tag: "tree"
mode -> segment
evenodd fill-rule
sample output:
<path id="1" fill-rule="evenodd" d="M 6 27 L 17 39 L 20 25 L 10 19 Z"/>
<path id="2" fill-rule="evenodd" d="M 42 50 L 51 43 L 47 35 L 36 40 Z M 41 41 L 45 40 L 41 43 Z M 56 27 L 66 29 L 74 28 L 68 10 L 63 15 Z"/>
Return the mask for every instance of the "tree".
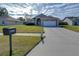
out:
<path id="1" fill-rule="evenodd" d="M 0 6 L 0 16 L 4 16 L 8 15 L 8 12 L 6 8 L 1 8 Z"/>
<path id="2" fill-rule="evenodd" d="M 25 20 L 23 17 L 19 17 L 18 20 L 22 21 L 26 21 Z"/>
<path id="3" fill-rule="evenodd" d="M 43 2 L 41 5 L 40 3 L 36 4 L 30 6 L 35 6 L 33 7 L 33 10 L 37 11 L 37 14 L 49 14 L 49 12 L 53 13 L 51 11 L 55 9 L 53 9 L 54 7 L 53 6 L 51 7 L 50 5 L 52 5 L 52 4 L 49 5 L 49 4 L 44 4 Z M 50 11 L 50 10 L 52 10 Z"/>

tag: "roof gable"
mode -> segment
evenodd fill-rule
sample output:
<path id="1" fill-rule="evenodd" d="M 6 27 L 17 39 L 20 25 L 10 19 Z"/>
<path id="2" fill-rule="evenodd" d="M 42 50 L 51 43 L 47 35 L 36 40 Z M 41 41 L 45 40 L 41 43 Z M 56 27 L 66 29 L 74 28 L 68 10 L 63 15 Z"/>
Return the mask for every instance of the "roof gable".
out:
<path id="1" fill-rule="evenodd" d="M 77 20 L 79 20 L 79 17 L 65 17 L 63 20 L 63 21 L 68 18 L 69 19 L 72 21 Z"/>
<path id="2" fill-rule="evenodd" d="M 39 14 L 41 15 L 37 15 L 37 16 L 33 18 L 43 18 L 51 20 L 61 20 L 59 18 L 51 16 L 43 15 L 45 14 Z"/>
<path id="3" fill-rule="evenodd" d="M 34 18 L 46 18 L 47 16 L 43 14 L 39 14 L 41 15 L 38 15 Z"/>
<path id="4" fill-rule="evenodd" d="M 12 21 L 16 21 L 16 19 L 8 15 L 6 16 L 0 16 L 0 20 L 4 20 L 5 22 L 5 20 L 10 21 L 8 20 Z"/>

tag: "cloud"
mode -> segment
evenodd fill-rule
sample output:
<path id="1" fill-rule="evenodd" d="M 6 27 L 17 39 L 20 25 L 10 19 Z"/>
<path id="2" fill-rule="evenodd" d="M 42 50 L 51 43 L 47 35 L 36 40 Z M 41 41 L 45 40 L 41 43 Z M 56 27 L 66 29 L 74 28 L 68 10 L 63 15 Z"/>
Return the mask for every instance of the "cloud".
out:
<path id="1" fill-rule="evenodd" d="M 4 7 L 7 8 L 8 12 L 9 10 L 9 14 L 24 14 L 25 13 L 30 14 L 31 12 L 31 8 L 33 12 L 31 13 L 38 15 L 36 14 L 44 13 L 44 11 L 46 15 L 49 15 L 56 16 L 62 19 L 63 18 L 67 16 L 79 16 L 79 4 L 77 3 L 0 3 L 0 7 Z M 48 10 L 47 11 L 47 9 L 48 9 Z"/>

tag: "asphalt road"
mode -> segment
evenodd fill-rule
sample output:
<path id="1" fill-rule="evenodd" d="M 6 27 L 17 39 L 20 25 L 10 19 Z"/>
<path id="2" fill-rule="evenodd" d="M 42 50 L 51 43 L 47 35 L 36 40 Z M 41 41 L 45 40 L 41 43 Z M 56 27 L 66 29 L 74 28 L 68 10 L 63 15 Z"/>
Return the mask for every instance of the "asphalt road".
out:
<path id="1" fill-rule="evenodd" d="M 79 33 L 75 32 L 62 28 L 44 28 L 45 32 L 46 39 L 45 37 L 44 42 L 44 44 L 42 44 L 42 42 L 35 47 L 27 56 L 79 56 Z"/>

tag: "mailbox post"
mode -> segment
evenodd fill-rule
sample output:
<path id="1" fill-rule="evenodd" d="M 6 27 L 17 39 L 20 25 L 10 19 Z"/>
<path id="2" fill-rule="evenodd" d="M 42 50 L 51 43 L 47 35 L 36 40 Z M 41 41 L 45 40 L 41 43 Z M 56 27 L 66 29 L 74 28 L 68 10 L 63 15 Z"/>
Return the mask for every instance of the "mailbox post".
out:
<path id="1" fill-rule="evenodd" d="M 16 33 L 16 28 L 3 28 L 3 35 L 9 35 L 9 42 L 10 50 L 9 55 L 12 56 L 12 34 Z"/>
<path id="2" fill-rule="evenodd" d="M 12 56 L 12 35 L 10 33 L 9 37 L 9 41 L 10 45 L 9 43 L 10 47 L 10 54 L 8 55 Z"/>

